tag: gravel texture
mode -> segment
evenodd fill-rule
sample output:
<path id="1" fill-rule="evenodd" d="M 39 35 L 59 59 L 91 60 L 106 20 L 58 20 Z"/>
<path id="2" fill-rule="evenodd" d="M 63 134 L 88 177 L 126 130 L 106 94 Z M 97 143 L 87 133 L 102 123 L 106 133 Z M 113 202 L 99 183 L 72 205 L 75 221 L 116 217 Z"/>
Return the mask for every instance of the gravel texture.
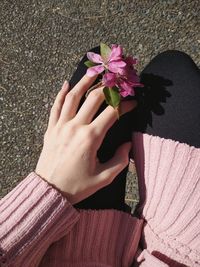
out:
<path id="1" fill-rule="evenodd" d="M 198 14 L 200 14 L 199 0 L 182 1 L 168 0 L 142 0 L 138 1 L 134 0 L 115 1 L 101 0 L 13 0 L 0 0 L 0 67 L 1 71 L 0 82 L 0 129 L 1 133 L 0 144 L 1 148 L 0 181 L 0 196 L 2 197 L 10 191 L 26 175 L 35 168 L 42 147 L 43 137 L 47 125 L 50 109 L 55 97 L 65 78 L 69 79 L 81 57 L 88 49 L 97 45 L 102 41 L 108 43 L 119 43 L 125 47 L 127 53 L 139 56 L 140 62 L 138 69 L 139 71 L 159 52 L 169 49 L 178 49 L 184 51 L 190 55 L 199 67 L 200 57 L 199 49 L 200 43 Z M 131 199 L 130 190 L 127 190 L 127 199 Z M 133 202 L 135 197 L 132 194 Z"/>

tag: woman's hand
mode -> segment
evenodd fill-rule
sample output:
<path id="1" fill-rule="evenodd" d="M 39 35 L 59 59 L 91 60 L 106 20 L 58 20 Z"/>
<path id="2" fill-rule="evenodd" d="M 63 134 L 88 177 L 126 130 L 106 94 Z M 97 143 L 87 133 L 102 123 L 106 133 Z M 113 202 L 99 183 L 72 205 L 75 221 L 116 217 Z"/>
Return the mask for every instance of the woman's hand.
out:
<path id="1" fill-rule="evenodd" d="M 103 102 L 104 101 L 103 88 L 96 89 L 90 93 L 78 112 L 77 112 L 80 101 L 82 97 L 93 83 L 97 77 L 92 78 L 85 75 L 73 89 L 69 92 L 69 85 L 66 81 L 58 94 L 51 110 L 48 127 L 44 136 L 44 145 L 38 162 L 35 171 L 36 173 L 63 193 L 73 205 L 88 197 L 103 187 L 111 183 L 116 176 L 127 166 L 129 160 L 128 155 L 131 147 L 131 143 L 126 143 L 119 147 L 112 159 L 105 163 L 101 164 L 97 157 L 97 151 L 101 145 L 107 131 L 114 123 L 117 119 L 116 111 L 110 106 L 106 107 L 104 111 L 93 121 L 94 116 Z M 136 101 L 126 101 L 121 104 L 121 113 L 123 114 L 133 109 L 136 105 Z"/>

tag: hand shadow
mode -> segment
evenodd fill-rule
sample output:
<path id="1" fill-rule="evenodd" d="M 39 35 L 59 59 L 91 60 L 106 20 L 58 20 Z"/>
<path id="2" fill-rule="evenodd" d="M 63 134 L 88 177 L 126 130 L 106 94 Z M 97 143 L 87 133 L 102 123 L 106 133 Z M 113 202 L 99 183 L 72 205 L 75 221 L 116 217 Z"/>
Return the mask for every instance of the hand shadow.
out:
<path id="1" fill-rule="evenodd" d="M 167 102 L 167 98 L 171 97 L 171 95 L 169 91 L 167 91 L 166 87 L 172 85 L 173 83 L 171 81 L 160 76 L 155 75 L 151 73 L 145 73 L 141 75 L 141 83 L 145 86 L 142 88 L 137 88 L 135 89 L 136 93 L 136 97 L 135 97 L 138 102 L 138 106 L 134 113 L 133 126 L 133 131 L 136 131 L 145 132 L 148 126 L 153 127 L 153 118 L 152 113 L 153 113 L 159 116 L 163 115 L 165 112 L 164 108 L 161 104 L 161 103 L 165 103 Z"/>

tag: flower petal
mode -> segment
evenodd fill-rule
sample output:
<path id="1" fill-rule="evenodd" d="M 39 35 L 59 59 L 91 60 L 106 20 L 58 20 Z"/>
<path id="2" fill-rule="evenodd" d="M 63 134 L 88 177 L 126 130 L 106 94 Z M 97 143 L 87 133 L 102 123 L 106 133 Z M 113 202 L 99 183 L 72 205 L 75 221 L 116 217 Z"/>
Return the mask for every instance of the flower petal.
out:
<path id="1" fill-rule="evenodd" d="M 112 61 L 108 63 L 108 68 L 111 72 L 116 73 L 120 72 L 121 70 L 119 69 L 124 68 L 125 68 L 126 64 L 123 60 L 115 60 L 117 61 Z"/>
<path id="2" fill-rule="evenodd" d="M 103 61 L 100 55 L 93 52 L 87 52 L 87 56 L 89 60 L 95 63 L 103 63 Z"/>
<path id="3" fill-rule="evenodd" d="M 129 95 L 133 95 L 131 96 L 135 95 L 134 89 L 132 87 L 127 81 L 122 80 L 118 82 L 118 85 L 120 89 L 120 94 L 124 97 L 128 96 Z"/>
<path id="4" fill-rule="evenodd" d="M 122 57 L 122 55 L 123 51 L 122 46 L 114 44 L 114 45 L 111 46 L 111 53 L 109 57 L 109 61 L 115 60 L 117 59 L 121 59 Z"/>
<path id="5" fill-rule="evenodd" d="M 128 72 L 127 70 L 126 76 L 129 82 L 134 83 L 138 83 L 139 82 L 139 78 L 135 70 L 129 70 Z"/>
<path id="6" fill-rule="evenodd" d="M 128 72 L 126 78 L 127 76 L 127 80 L 129 84 L 135 87 L 141 87 L 145 86 L 141 83 L 140 84 L 140 79 L 136 72 L 133 70 Z"/>
<path id="7" fill-rule="evenodd" d="M 126 65 L 130 66 L 134 65 L 138 63 L 138 60 L 135 56 L 135 58 L 131 56 L 129 56 L 125 58 L 124 61 L 128 64 Z"/>
<path id="8" fill-rule="evenodd" d="M 120 90 L 120 95 L 124 97 L 127 97 L 129 95 L 127 91 Z"/>
<path id="9" fill-rule="evenodd" d="M 114 73 L 107 73 L 103 75 L 103 79 L 102 79 L 104 84 L 108 87 L 112 87 L 116 85 L 116 74 Z"/>
<path id="10" fill-rule="evenodd" d="M 144 87 L 144 84 L 140 83 L 134 83 L 133 87 Z"/>
<path id="11" fill-rule="evenodd" d="M 127 69 L 125 66 L 124 68 L 120 68 L 119 67 L 118 72 L 121 76 L 125 76 L 126 78 L 127 74 Z"/>
<path id="12" fill-rule="evenodd" d="M 119 82 L 120 88 L 126 91 L 132 91 L 132 86 L 126 81 L 123 80 Z"/>
<path id="13" fill-rule="evenodd" d="M 129 66 L 125 66 L 127 67 L 121 69 L 119 73 L 120 75 L 131 83 L 139 82 L 139 78 L 135 69 L 131 67 L 131 69 Z"/>
<path id="14" fill-rule="evenodd" d="M 102 73 L 104 71 L 104 67 L 101 65 L 96 65 L 98 66 L 91 67 L 87 69 L 86 75 L 90 76 L 88 77 L 93 77 L 98 74 Z"/>

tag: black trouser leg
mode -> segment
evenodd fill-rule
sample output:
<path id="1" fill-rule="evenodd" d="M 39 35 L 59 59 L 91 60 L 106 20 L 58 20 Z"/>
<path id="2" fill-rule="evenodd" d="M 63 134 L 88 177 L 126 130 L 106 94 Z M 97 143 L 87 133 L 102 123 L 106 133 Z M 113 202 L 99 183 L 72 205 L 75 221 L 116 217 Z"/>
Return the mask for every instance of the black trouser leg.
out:
<path id="1" fill-rule="evenodd" d="M 182 52 L 170 50 L 160 54 L 153 59 L 142 72 L 141 77 L 141 81 L 146 85 L 142 90 L 138 89 L 139 99 L 140 104 L 134 115 L 135 115 L 133 123 L 135 131 L 140 131 L 157 136 L 189 144 L 191 146 L 200 147 L 200 71 L 190 57 L 186 54 Z"/>

